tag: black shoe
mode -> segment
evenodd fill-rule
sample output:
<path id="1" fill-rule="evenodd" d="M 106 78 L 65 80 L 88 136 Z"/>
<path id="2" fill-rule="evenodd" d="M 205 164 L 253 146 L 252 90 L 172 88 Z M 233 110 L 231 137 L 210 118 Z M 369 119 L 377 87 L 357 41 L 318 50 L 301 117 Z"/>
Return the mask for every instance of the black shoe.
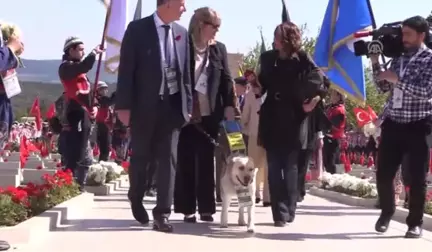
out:
<path id="1" fill-rule="evenodd" d="M 258 204 L 261 202 L 261 198 L 256 197 L 258 198 L 255 199 L 255 203 Z"/>
<path id="2" fill-rule="evenodd" d="M 213 222 L 214 220 L 212 216 L 210 215 L 200 215 L 200 220 L 206 222 Z"/>
<path id="3" fill-rule="evenodd" d="M 409 202 L 407 201 L 405 201 L 403 205 L 403 208 L 408 209 L 409 207 Z"/>
<path id="4" fill-rule="evenodd" d="M 285 227 L 286 223 L 287 222 L 281 221 L 275 221 L 274 224 L 275 227 Z"/>
<path id="5" fill-rule="evenodd" d="M 139 222 L 143 225 L 148 225 L 149 223 L 149 217 L 147 212 L 144 208 L 142 204 L 142 202 L 131 202 L 131 206 L 133 217 Z"/>
<path id="6" fill-rule="evenodd" d="M 269 202 L 263 202 L 263 207 L 270 207 L 271 205 L 271 203 Z"/>
<path id="7" fill-rule="evenodd" d="M 299 203 L 303 201 L 304 200 L 304 196 L 298 196 L 297 201 Z"/>
<path id="8" fill-rule="evenodd" d="M 1 241 L 0 239 L 0 251 L 6 251 L 10 249 L 10 244 L 8 242 L 4 241 Z"/>
<path id="9" fill-rule="evenodd" d="M 385 218 L 380 216 L 375 225 L 375 230 L 380 233 L 385 233 L 388 229 L 390 221 L 390 219 L 389 218 Z"/>
<path id="10" fill-rule="evenodd" d="M 162 232 L 169 233 L 173 232 L 173 227 L 169 222 L 167 218 L 161 218 L 159 219 L 154 219 L 153 226 L 153 230 L 159 231 Z"/>
<path id="11" fill-rule="evenodd" d="M 192 216 L 188 217 L 185 216 L 184 218 L 184 222 L 187 223 L 196 223 L 197 221 L 196 216 Z"/>
<path id="12" fill-rule="evenodd" d="M 293 222 L 295 218 L 295 214 L 290 214 L 289 218 L 287 219 L 287 223 L 292 223 Z"/>
<path id="13" fill-rule="evenodd" d="M 413 227 L 409 227 L 408 230 L 405 235 L 405 238 L 421 238 L 422 236 L 422 228 L 419 226 L 415 226 Z"/>

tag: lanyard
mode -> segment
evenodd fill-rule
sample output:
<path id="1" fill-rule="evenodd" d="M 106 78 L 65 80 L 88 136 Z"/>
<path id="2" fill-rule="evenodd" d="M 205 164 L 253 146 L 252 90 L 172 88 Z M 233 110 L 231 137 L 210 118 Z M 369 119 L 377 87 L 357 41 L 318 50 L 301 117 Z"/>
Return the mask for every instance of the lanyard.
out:
<path id="1" fill-rule="evenodd" d="M 399 78 L 402 79 L 405 73 L 407 68 L 410 64 L 411 63 L 424 51 L 424 46 L 422 45 L 416 54 L 412 56 L 408 63 L 405 67 L 404 69 L 403 64 L 403 59 L 401 60 L 399 72 Z"/>

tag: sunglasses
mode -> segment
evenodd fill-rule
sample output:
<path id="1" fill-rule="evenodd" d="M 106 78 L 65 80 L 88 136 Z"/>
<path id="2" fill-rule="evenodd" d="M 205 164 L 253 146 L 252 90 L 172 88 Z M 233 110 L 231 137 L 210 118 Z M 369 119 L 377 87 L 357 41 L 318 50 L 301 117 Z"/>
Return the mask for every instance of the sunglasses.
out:
<path id="1" fill-rule="evenodd" d="M 215 29 L 219 29 L 220 27 L 220 25 L 214 24 L 211 22 L 204 22 L 204 24 L 211 26 Z"/>

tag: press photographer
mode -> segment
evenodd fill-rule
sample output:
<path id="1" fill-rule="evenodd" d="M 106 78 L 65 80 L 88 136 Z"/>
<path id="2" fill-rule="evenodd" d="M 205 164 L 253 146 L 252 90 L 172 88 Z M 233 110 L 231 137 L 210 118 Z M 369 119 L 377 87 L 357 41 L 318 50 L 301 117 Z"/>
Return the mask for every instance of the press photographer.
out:
<path id="1" fill-rule="evenodd" d="M 422 236 L 422 223 L 426 192 L 426 180 L 429 158 L 429 148 L 425 139 L 431 132 L 430 126 L 432 115 L 432 50 L 425 45 L 425 41 L 429 41 L 429 23 L 422 17 L 416 16 L 403 20 L 401 32 L 404 50 L 401 56 L 393 58 L 389 70 L 383 71 L 379 63 L 378 54 L 369 55 L 373 65 L 374 80 L 379 90 L 383 92 L 390 92 L 388 103 L 388 109 L 386 109 L 382 126 L 381 140 L 378 152 L 377 186 L 381 207 L 381 214 L 375 226 L 377 232 L 386 232 L 395 209 L 393 182 L 396 172 L 402 162 L 402 157 L 407 157 L 409 164 L 407 168 L 410 179 L 410 191 L 409 214 L 406 220 L 408 227 L 405 238 L 418 238 Z"/>
<path id="2" fill-rule="evenodd" d="M 372 54 L 382 54 L 389 58 L 394 58 L 399 57 L 405 52 L 403 41 L 402 26 L 402 22 L 395 22 L 393 23 L 388 23 L 383 25 L 379 28 L 372 31 L 368 31 L 358 32 L 354 34 L 354 38 L 360 38 L 372 36 L 372 41 L 367 41 L 361 40 L 354 42 L 354 51 L 356 56 L 368 56 Z M 432 48 L 432 38 L 427 36 L 426 37 L 424 42 L 427 47 Z M 429 29 L 431 34 L 432 26 L 429 20 Z"/>

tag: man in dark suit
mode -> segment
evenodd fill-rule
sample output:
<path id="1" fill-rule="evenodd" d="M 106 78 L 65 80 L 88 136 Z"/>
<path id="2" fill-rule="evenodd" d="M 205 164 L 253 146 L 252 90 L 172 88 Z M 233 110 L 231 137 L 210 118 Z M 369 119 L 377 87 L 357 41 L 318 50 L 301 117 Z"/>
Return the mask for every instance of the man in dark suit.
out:
<path id="1" fill-rule="evenodd" d="M 126 125 L 130 125 L 132 153 L 129 171 L 130 188 L 128 194 L 134 218 L 141 223 L 146 225 L 149 221 L 149 217 L 142 203 L 146 187 L 146 167 L 152 159 L 156 158 L 159 164 L 156 173 L 157 201 L 156 206 L 152 211 L 154 219 L 153 229 L 165 232 L 172 232 L 173 228 L 168 221 L 171 211 L 173 196 L 178 138 L 180 128 L 190 121 L 192 110 L 190 55 L 189 37 L 186 29 L 173 21 L 179 20 L 185 10 L 185 0 L 157 0 L 157 11 L 152 15 L 145 18 L 131 22 L 126 31 L 122 42 L 115 107 L 119 119 Z"/>

